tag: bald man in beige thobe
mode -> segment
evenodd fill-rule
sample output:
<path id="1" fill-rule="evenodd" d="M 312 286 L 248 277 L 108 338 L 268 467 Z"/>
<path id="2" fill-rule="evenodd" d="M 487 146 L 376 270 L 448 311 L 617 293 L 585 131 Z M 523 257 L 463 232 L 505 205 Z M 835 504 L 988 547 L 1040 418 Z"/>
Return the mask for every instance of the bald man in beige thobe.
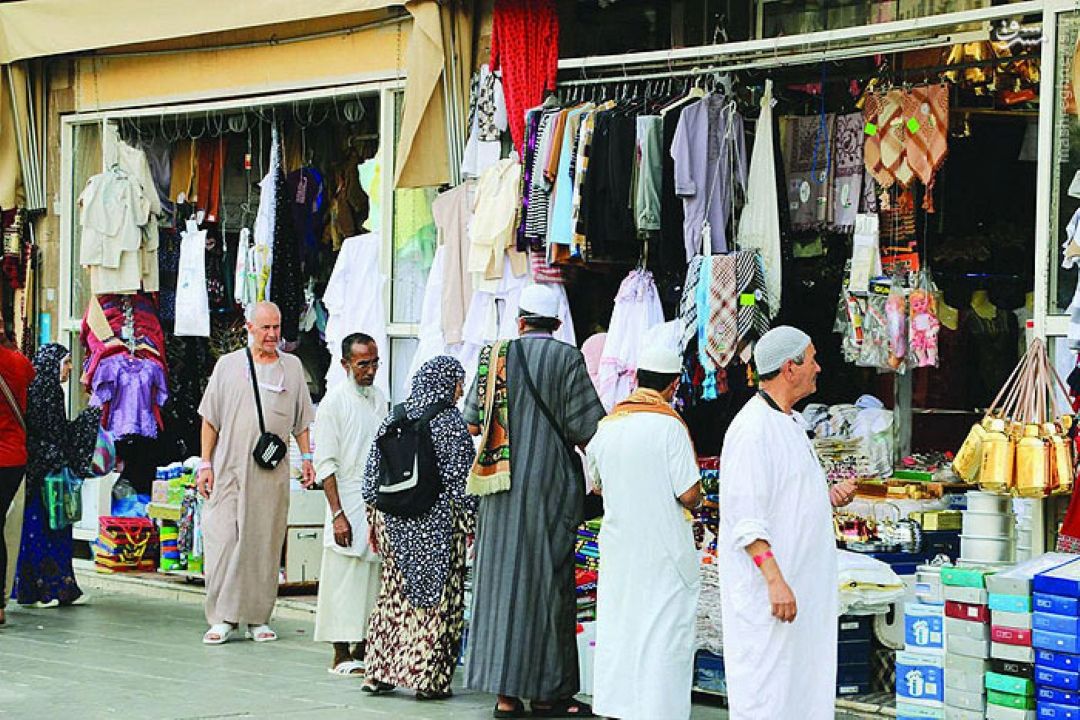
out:
<path id="1" fill-rule="evenodd" d="M 252 454 L 261 433 L 246 350 L 242 349 L 219 358 L 198 411 L 202 417 L 202 458 L 197 477 L 197 490 L 206 500 L 202 512 L 207 596 L 204 610 L 210 627 L 202 641 L 207 644 L 226 643 L 241 625 L 247 625 L 246 636 L 260 643 L 278 639 L 268 624 L 275 604 L 289 501 L 289 461 L 283 461 L 272 471 L 256 465 Z M 304 457 L 302 471 L 305 487 L 316 481 L 308 432 L 315 414 L 299 359 L 279 352 L 281 314 L 273 303 L 259 303 L 247 325 L 266 429 L 284 439 L 293 434 Z"/>

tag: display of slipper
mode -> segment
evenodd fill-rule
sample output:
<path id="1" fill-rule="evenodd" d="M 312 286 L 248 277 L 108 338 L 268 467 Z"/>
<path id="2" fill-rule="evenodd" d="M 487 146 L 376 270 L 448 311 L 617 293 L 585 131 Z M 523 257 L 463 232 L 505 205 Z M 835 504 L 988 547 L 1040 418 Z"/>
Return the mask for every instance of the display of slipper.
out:
<path id="1" fill-rule="evenodd" d="M 364 664 L 356 660 L 346 660 L 332 667 L 328 668 L 328 672 L 333 675 L 342 676 L 347 676 L 362 675 L 364 672 Z"/>
<path id="2" fill-rule="evenodd" d="M 527 712 L 523 703 L 521 700 L 516 699 L 514 702 L 514 708 L 510 710 L 504 710 L 499 708 L 498 703 L 492 713 L 493 718 L 522 718 L 529 717 L 529 713 Z"/>
<path id="3" fill-rule="evenodd" d="M 394 691 L 396 687 L 388 683 L 368 680 L 361 686 L 361 691 L 373 695 L 380 695 L 389 693 Z"/>
<path id="4" fill-rule="evenodd" d="M 220 645 L 229 641 L 236 628 L 228 623 L 220 623 L 211 626 L 209 630 L 204 635 L 202 642 L 208 645 Z"/>
<path id="5" fill-rule="evenodd" d="M 247 639 L 251 639 L 258 643 L 276 641 L 278 638 L 277 634 L 266 624 L 260 625 L 249 625 L 245 634 Z"/>
<path id="6" fill-rule="evenodd" d="M 453 697 L 453 691 L 435 692 L 421 691 L 417 690 L 415 696 L 417 701 L 434 701 L 445 700 Z"/>
<path id="7" fill-rule="evenodd" d="M 595 717 L 590 705 L 576 700 L 573 698 L 566 699 L 554 702 L 550 707 L 542 708 L 533 705 L 532 712 L 532 717 L 561 718 Z"/>

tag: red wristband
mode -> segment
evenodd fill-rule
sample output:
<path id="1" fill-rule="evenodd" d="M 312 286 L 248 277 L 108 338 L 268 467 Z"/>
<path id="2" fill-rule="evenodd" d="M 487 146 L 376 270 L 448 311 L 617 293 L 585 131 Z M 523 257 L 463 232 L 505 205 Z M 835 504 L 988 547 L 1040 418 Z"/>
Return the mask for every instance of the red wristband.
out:
<path id="1" fill-rule="evenodd" d="M 765 553 L 758 555 L 753 556 L 753 562 L 759 569 L 766 560 L 775 557 L 771 551 L 766 551 Z"/>

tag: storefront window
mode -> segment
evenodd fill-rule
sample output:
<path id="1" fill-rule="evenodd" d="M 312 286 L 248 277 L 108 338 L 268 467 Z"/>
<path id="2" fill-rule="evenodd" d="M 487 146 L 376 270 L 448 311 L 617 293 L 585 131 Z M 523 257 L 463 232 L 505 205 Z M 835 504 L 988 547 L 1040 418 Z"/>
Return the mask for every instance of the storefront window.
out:
<path id="1" fill-rule="evenodd" d="M 1052 151 L 1053 161 L 1051 165 L 1050 218 L 1051 224 L 1050 243 L 1054 250 L 1055 261 L 1051 264 L 1049 310 L 1053 315 L 1066 312 L 1076 288 L 1076 270 L 1062 269 L 1063 254 L 1070 251 L 1062 247 L 1068 238 L 1072 219 L 1080 208 L 1080 136 L 1080 123 L 1074 85 L 1074 73 L 1078 70 L 1075 52 L 1080 31 L 1080 10 L 1059 15 L 1057 34 L 1057 64 L 1055 68 L 1055 89 L 1053 98 L 1054 126 Z"/>
<path id="2" fill-rule="evenodd" d="M 412 366 L 415 353 L 419 345 L 418 339 L 411 337 L 399 337 L 390 339 L 391 349 L 391 402 L 402 402 L 408 397 L 411 387 L 411 376 L 410 371 Z"/>

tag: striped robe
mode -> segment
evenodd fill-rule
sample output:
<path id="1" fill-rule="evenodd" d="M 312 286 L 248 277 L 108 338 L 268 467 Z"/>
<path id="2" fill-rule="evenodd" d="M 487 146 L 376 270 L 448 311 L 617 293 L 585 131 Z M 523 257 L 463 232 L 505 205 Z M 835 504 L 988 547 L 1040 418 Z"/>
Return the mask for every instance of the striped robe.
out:
<path id="1" fill-rule="evenodd" d="M 580 690 L 577 658 L 574 542 L 582 518 L 584 493 L 561 441 L 535 403 L 523 377 L 516 350 L 512 345 L 508 354 L 509 430 L 511 453 L 511 491 L 480 498 L 466 686 L 484 692 L 544 701 L 570 697 Z M 581 352 L 544 334 L 530 334 L 520 341 L 533 383 L 559 423 L 567 440 L 582 447 L 591 439 L 605 413 L 592 384 Z M 475 381 L 466 401 L 465 420 L 478 425 L 477 389 Z"/>

